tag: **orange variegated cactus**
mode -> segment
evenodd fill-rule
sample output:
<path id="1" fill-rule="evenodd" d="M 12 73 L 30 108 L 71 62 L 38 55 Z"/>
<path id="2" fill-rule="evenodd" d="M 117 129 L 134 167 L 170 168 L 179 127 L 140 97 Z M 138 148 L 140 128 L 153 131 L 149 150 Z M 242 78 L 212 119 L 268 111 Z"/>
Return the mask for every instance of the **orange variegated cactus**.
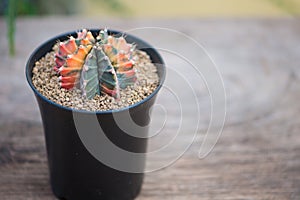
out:
<path id="1" fill-rule="evenodd" d="M 81 89 L 83 95 L 90 99 L 94 97 L 96 94 L 105 93 L 116 98 L 120 98 L 120 88 L 124 88 L 136 82 L 136 75 L 134 67 L 134 62 L 132 58 L 132 53 L 135 47 L 134 45 L 127 43 L 124 37 L 116 37 L 108 35 L 107 30 L 101 30 L 96 39 L 94 37 L 90 31 L 84 29 L 77 33 L 77 38 L 71 37 L 66 42 L 60 42 L 58 50 L 55 56 L 56 65 L 53 69 L 60 74 L 59 80 L 62 88 L 70 89 L 77 87 Z"/>

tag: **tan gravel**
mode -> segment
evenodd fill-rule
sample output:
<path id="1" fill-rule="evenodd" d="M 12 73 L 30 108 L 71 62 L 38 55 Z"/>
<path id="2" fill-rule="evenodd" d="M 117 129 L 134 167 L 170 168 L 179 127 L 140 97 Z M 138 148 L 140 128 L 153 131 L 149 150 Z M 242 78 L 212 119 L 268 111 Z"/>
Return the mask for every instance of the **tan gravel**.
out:
<path id="1" fill-rule="evenodd" d="M 159 79 L 156 66 L 151 61 L 150 57 L 143 51 L 136 50 L 134 53 L 135 63 L 135 67 L 137 75 L 137 80 L 135 84 L 120 91 L 121 95 L 119 100 L 117 100 L 112 97 L 105 94 L 97 95 L 92 99 L 90 100 L 81 96 L 81 91 L 76 88 L 69 90 L 60 87 L 58 80 L 59 75 L 52 69 L 55 64 L 54 56 L 55 52 L 54 51 L 50 52 L 44 57 L 37 61 L 33 69 L 33 73 L 32 82 L 36 89 L 44 96 L 50 100 L 63 106 L 79 110 L 94 111 L 112 110 L 126 107 L 134 104 L 144 99 L 152 93 L 157 88 Z"/>

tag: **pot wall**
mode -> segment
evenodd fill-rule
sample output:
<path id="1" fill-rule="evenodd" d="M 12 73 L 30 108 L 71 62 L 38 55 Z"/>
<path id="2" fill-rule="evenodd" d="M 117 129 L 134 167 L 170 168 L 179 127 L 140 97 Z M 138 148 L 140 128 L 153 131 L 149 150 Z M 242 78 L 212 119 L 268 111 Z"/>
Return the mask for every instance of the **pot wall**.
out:
<path id="1" fill-rule="evenodd" d="M 130 35 L 125 38 L 130 42 L 135 42 L 139 49 L 144 49 L 150 56 L 153 62 L 161 64 L 158 68 L 158 72 L 160 79 L 160 85 L 154 93 L 143 101 L 130 107 L 119 111 L 109 112 L 85 112 L 69 109 L 50 101 L 40 94 L 34 87 L 31 82 L 32 74 L 32 69 L 36 61 L 38 60 L 51 50 L 56 41 L 60 40 L 64 40 L 71 35 L 75 36 L 75 32 L 71 32 L 54 38 L 41 45 L 32 55 L 29 59 L 26 68 L 26 74 L 28 82 L 35 94 L 39 106 L 43 124 L 46 143 L 51 185 L 54 193 L 58 198 L 71 200 L 116 199 L 128 200 L 136 197 L 140 191 L 143 180 L 143 173 L 131 173 L 119 171 L 107 166 L 96 159 L 83 144 L 79 136 L 73 119 L 74 113 L 80 117 L 87 118 L 96 115 L 98 121 L 106 136 L 118 147 L 131 152 L 138 153 L 146 152 L 147 146 L 147 138 L 137 138 L 129 135 L 119 128 L 113 117 L 113 113 L 117 115 L 129 111 L 133 121 L 142 126 L 146 126 L 149 122 L 149 110 L 154 103 L 158 91 L 164 79 L 165 71 L 162 58 L 155 50 L 146 43 L 141 40 Z M 144 167 L 145 163 L 145 158 L 130 162 L 133 165 Z M 140 128 L 138 133 L 133 133 L 133 135 L 147 136 L 149 130 Z M 102 141 L 98 141 L 100 147 L 104 145 Z M 86 129 L 87 135 L 92 130 Z M 94 35 L 99 30 L 93 30 Z M 137 131 L 133 127 L 131 131 Z M 113 30 L 112 33 L 118 33 Z M 86 127 L 93 127 L 88 125 Z"/>

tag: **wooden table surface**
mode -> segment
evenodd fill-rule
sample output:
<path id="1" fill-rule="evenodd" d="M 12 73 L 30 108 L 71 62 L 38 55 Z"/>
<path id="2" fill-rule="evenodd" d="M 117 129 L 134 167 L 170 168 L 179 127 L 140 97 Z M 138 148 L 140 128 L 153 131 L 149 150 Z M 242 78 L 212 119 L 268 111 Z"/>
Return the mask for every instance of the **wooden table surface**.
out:
<path id="1" fill-rule="evenodd" d="M 153 112 L 152 132 L 159 130 L 164 120 L 165 124 L 159 134 L 150 139 L 150 150 L 157 150 L 176 141 L 172 147 L 148 159 L 147 165 L 149 169 L 160 169 L 146 174 L 144 185 L 138 200 L 185 199 L 193 200 L 204 199 L 257 199 L 300 200 L 300 194 L 300 69 L 300 20 L 291 18 L 283 19 L 195 19 L 166 20 L 138 19 L 88 19 L 64 17 L 46 17 L 18 19 L 16 38 L 17 53 L 14 58 L 9 58 L 7 48 L 5 20 L 0 18 L 0 173 L 0 200 L 46 200 L 55 199 L 50 189 L 44 139 L 38 108 L 32 93 L 26 82 L 24 74 L 25 63 L 29 55 L 41 42 L 60 33 L 85 27 L 106 27 L 122 30 L 145 27 L 160 27 L 165 29 L 142 29 L 133 33 L 152 43 L 156 47 L 168 49 L 162 53 L 169 70 L 165 88 L 161 92 L 157 101 L 159 105 Z M 226 93 L 226 119 L 224 128 L 221 123 L 212 123 L 208 137 L 205 139 L 211 116 L 211 96 L 218 99 L 214 104 L 217 119 L 222 119 L 224 104 L 222 100 L 223 94 L 208 93 L 208 89 L 213 87 L 210 81 L 206 88 L 204 80 L 216 77 L 215 81 L 220 81 L 215 74 L 201 79 L 192 72 L 191 64 L 172 51 L 185 52 L 191 62 L 205 72 L 205 67 L 210 66 L 214 69 L 213 64 L 208 62 L 203 49 L 194 47 L 191 39 L 175 31 L 183 33 L 202 44 L 216 64 L 222 76 Z M 179 125 L 182 114 L 179 111 L 179 104 L 187 112 L 183 117 L 183 125 Z M 206 157 L 200 159 L 198 155 L 204 141 L 201 153 L 210 152 Z M 187 88 L 182 81 L 187 80 L 191 82 L 191 88 Z M 213 144 L 222 128 L 222 133 L 215 147 Z M 199 104 L 198 111 L 194 106 L 195 99 Z M 175 159 L 188 147 L 182 157 Z M 176 78 L 178 74 L 184 76 L 180 79 Z M 176 96 L 182 97 L 176 102 Z M 211 153 L 209 147 L 214 147 Z"/>

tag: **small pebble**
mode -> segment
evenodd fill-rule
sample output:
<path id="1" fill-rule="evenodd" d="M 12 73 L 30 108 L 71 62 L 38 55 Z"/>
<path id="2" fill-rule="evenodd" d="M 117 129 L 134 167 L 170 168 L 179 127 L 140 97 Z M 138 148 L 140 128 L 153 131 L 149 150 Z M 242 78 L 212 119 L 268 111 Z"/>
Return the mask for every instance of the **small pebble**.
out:
<path id="1" fill-rule="evenodd" d="M 35 63 L 33 70 L 33 75 L 32 80 L 33 84 L 40 93 L 49 99 L 63 106 L 81 110 L 94 111 L 98 111 L 118 109 L 126 107 L 139 102 L 151 94 L 157 87 L 159 82 L 159 78 L 157 74 L 157 68 L 151 61 L 150 57 L 144 52 L 137 49 L 134 53 L 137 80 L 135 84 L 124 89 L 121 89 L 120 94 L 120 99 L 116 100 L 112 97 L 105 94 L 97 95 L 91 100 L 82 98 L 80 90 L 76 88 L 69 90 L 60 87 L 58 77 L 60 76 L 52 69 L 55 64 L 55 50 L 57 50 L 57 46 L 55 45 L 52 51 Z"/>

